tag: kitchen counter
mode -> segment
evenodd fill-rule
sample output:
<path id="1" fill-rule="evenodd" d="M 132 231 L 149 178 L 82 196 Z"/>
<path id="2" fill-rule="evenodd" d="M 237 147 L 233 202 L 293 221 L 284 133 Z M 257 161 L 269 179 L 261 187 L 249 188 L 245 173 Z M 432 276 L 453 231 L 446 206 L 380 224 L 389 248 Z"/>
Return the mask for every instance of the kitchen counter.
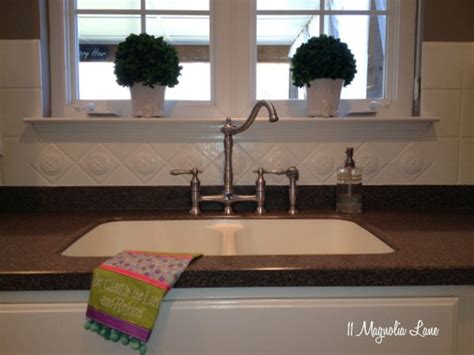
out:
<path id="1" fill-rule="evenodd" d="M 443 212 L 395 211 L 366 212 L 360 215 L 350 216 L 337 215 L 328 210 L 315 210 L 302 213 L 295 218 L 342 218 L 357 222 L 373 233 L 396 251 L 388 254 L 343 255 L 259 256 L 205 256 L 194 262 L 182 275 L 174 287 L 181 288 L 208 287 L 327 286 L 390 286 L 413 285 L 474 285 L 474 211 Z M 195 218 L 184 213 L 139 211 L 135 212 L 115 211 L 52 211 L 46 212 L 21 212 L 0 214 L 0 290 L 89 290 L 93 270 L 106 258 L 65 257 L 60 253 L 87 231 L 100 223 L 117 220 L 162 219 L 190 219 Z M 262 218 L 291 218 L 284 214 L 268 214 Z M 197 218 L 222 218 L 222 214 L 207 214 Z"/>

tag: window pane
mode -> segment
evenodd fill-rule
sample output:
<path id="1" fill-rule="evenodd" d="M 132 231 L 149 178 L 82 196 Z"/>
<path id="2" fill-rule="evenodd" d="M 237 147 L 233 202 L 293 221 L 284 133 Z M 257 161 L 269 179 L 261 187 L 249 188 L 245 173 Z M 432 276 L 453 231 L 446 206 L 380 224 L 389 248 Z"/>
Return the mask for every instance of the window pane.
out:
<path id="1" fill-rule="evenodd" d="M 175 100 L 210 100 L 210 94 L 211 90 L 210 85 L 210 62 L 188 62 L 186 63 L 181 63 L 182 68 L 180 77 L 178 78 L 179 84 L 172 88 L 167 88 L 165 95 L 166 99 Z"/>
<path id="2" fill-rule="evenodd" d="M 178 52 L 180 60 L 180 65 L 183 66 L 179 79 L 179 84 L 173 88 L 167 89 L 165 95 L 166 99 L 183 100 L 210 100 L 211 93 L 210 82 L 209 30 L 210 26 L 209 20 L 209 16 L 153 15 L 147 15 L 146 20 L 147 33 L 157 36 L 163 36 L 167 42 L 175 46 Z"/>
<path id="3" fill-rule="evenodd" d="M 112 0 L 114 1 L 108 0 L 77 0 L 77 9 L 140 9 L 140 0 Z"/>
<path id="4" fill-rule="evenodd" d="M 328 10 L 370 10 L 383 11 L 387 9 L 386 0 L 325 0 L 325 8 Z"/>
<path id="5" fill-rule="evenodd" d="M 159 10 L 201 10 L 205 11 L 209 10 L 209 0 L 146 0 L 146 9 Z"/>
<path id="6" fill-rule="evenodd" d="M 79 99 L 122 99 L 128 96 L 128 88 L 121 87 L 116 83 L 116 79 L 113 72 L 114 68 L 113 62 L 118 43 L 122 41 L 131 33 L 140 33 L 140 20 L 139 16 L 129 15 L 77 15 L 79 46 L 78 81 L 79 95 Z"/>
<path id="7" fill-rule="evenodd" d="M 128 88 L 120 87 L 116 82 L 113 63 L 118 43 L 122 41 L 131 33 L 141 33 L 140 15 L 91 15 L 79 14 L 78 18 L 79 54 L 78 77 L 79 99 L 130 99 Z M 156 36 L 164 36 L 165 40 L 176 47 L 183 67 L 178 85 L 166 91 L 166 99 L 187 100 L 210 100 L 209 24 L 209 16 L 169 16 L 147 15 L 146 20 L 147 32 Z"/>
<path id="8" fill-rule="evenodd" d="M 320 6 L 319 4 L 319 0 L 257 0 L 257 10 L 318 10 Z"/>
<path id="9" fill-rule="evenodd" d="M 289 95 L 290 86 L 290 82 L 289 78 L 290 74 L 289 70 L 290 66 L 289 62 L 287 63 L 268 63 L 265 62 L 261 63 L 257 63 L 257 83 L 261 83 L 257 87 L 257 100 L 264 99 L 277 100 L 282 98 L 287 99 Z M 278 82 L 278 86 L 274 84 Z"/>
<path id="10" fill-rule="evenodd" d="M 275 15 L 277 16 L 269 15 L 257 16 L 257 44 L 280 44 L 291 45 L 303 31 L 309 31 L 312 33 L 319 30 L 319 24 L 316 24 L 318 17 L 309 15 Z"/>
<path id="11" fill-rule="evenodd" d="M 384 72 L 386 53 L 386 16 L 347 15 L 325 16 L 325 32 L 346 42 L 354 55 L 357 63 L 357 73 L 352 83 L 343 89 L 341 97 L 345 99 L 351 99 L 382 98 L 384 95 Z M 357 31 L 353 30 L 357 27 Z"/>
<path id="12" fill-rule="evenodd" d="M 179 44 L 191 45 L 202 44 L 209 45 L 209 16 L 182 16 L 168 15 L 164 16 L 158 15 L 148 15 L 146 18 L 146 23 L 147 33 L 156 36 L 163 36 L 167 42 L 174 45 Z"/>
<path id="13" fill-rule="evenodd" d="M 291 84 L 291 76 L 289 72 L 290 59 L 299 46 L 313 36 L 319 36 L 319 16 L 257 16 L 257 99 L 304 99 L 304 91 L 295 87 Z M 352 83 L 343 89 L 341 96 L 345 99 L 375 99 L 384 98 L 385 76 L 386 40 L 386 16 L 352 15 L 333 15 L 324 17 L 324 32 L 338 38 L 347 43 L 357 60 L 357 73 Z M 271 68 L 275 69 L 275 75 L 271 75 Z M 288 74 L 284 76 L 283 71 L 288 69 Z"/>
<path id="14" fill-rule="evenodd" d="M 116 44 L 122 41 L 131 33 L 140 33 L 140 17 L 136 15 L 78 15 L 78 22 L 77 20 L 79 43 L 82 44 Z"/>
<path id="15" fill-rule="evenodd" d="M 129 88 L 120 86 L 116 83 L 116 78 L 114 72 L 114 66 L 113 62 L 80 62 L 79 67 L 81 75 L 80 86 L 81 100 L 130 100 L 130 95 Z M 181 72 L 182 74 L 179 78 L 179 85 L 172 88 L 167 88 L 165 96 L 169 100 L 181 100 L 185 99 L 194 100 L 210 100 L 210 63 L 182 63 L 183 68 Z"/>
<path id="16" fill-rule="evenodd" d="M 290 65 L 290 58 L 301 44 L 307 41 L 310 37 L 319 35 L 319 16 L 299 16 L 290 15 L 272 16 L 262 15 L 257 17 L 257 90 L 257 99 L 277 99 L 302 98 L 303 92 L 291 84 L 291 76 L 289 71 Z"/>
<path id="17" fill-rule="evenodd" d="M 114 63 L 110 61 L 98 62 L 90 61 L 92 62 L 79 62 L 79 69 L 80 76 L 79 85 L 80 100 L 107 100 L 130 99 L 130 95 L 129 88 L 120 86 L 116 82 L 116 77 L 114 73 Z"/>

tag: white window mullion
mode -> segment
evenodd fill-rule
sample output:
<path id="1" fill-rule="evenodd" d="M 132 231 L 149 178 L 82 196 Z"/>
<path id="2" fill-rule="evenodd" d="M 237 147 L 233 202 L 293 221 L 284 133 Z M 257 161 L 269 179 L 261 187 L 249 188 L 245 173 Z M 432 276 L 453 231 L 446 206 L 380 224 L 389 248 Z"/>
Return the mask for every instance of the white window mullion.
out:
<path id="1" fill-rule="evenodd" d="M 210 50 L 211 66 L 211 95 L 215 107 L 221 112 L 223 116 L 230 114 L 231 101 L 229 93 L 231 89 L 231 68 L 232 44 L 229 40 L 232 30 L 228 24 L 232 16 L 231 0 L 210 0 L 211 19 L 210 24 L 211 39 L 210 37 L 211 46 Z"/>
<path id="2" fill-rule="evenodd" d="M 212 52 L 214 60 L 213 77 L 214 98 L 216 107 L 222 112 L 224 116 L 239 117 L 246 115 L 253 102 L 255 82 L 254 66 L 256 54 L 255 41 L 255 5 L 254 0 L 216 0 L 212 2 L 214 14 L 212 33 L 213 33 L 212 41 L 213 45 Z"/>
<path id="3" fill-rule="evenodd" d="M 319 24 L 319 35 L 323 34 L 324 33 L 325 19 L 324 13 L 325 7 L 325 1 L 327 0 L 320 0 L 320 9 Z"/>
<path id="4" fill-rule="evenodd" d="M 231 106 L 231 115 L 243 117 L 247 115 L 254 102 L 255 92 L 255 74 L 256 52 L 256 4 L 255 0 L 231 0 L 233 15 L 231 21 L 232 32 L 229 41 L 233 44 L 231 62 L 231 95 L 232 99 Z"/>
<path id="5" fill-rule="evenodd" d="M 140 9 L 141 28 L 141 32 L 145 33 L 147 32 L 146 27 L 146 16 L 145 9 L 146 3 L 145 5 L 146 0 L 141 0 Z"/>
<path id="6" fill-rule="evenodd" d="M 392 44 L 387 52 L 388 63 L 386 64 L 395 69 L 388 73 L 391 77 L 389 81 L 391 84 L 387 89 L 389 94 L 392 99 L 389 110 L 380 112 L 380 116 L 393 116 L 394 114 L 407 116 L 411 116 L 411 111 L 413 95 L 414 61 L 415 38 L 416 8 L 416 2 L 395 0 L 393 5 L 397 3 L 392 10 L 391 23 L 388 24 L 390 36 L 389 40 Z"/>
<path id="7" fill-rule="evenodd" d="M 69 23 L 69 38 L 70 48 L 69 61 L 71 88 L 70 94 L 71 96 L 70 98 L 74 105 L 75 104 L 75 100 L 78 96 L 79 90 L 78 76 L 79 70 L 79 62 L 75 59 L 79 57 L 78 56 L 79 49 L 78 28 L 77 18 L 73 10 L 76 8 L 76 0 L 72 0 L 73 5 L 68 7 Z"/>
<path id="8" fill-rule="evenodd" d="M 65 7 L 61 2 L 49 0 L 49 20 L 51 28 L 55 29 L 54 35 L 50 30 L 51 35 L 50 42 L 50 62 L 51 68 L 54 68 L 55 72 L 51 77 L 51 104 L 52 116 L 60 117 L 65 115 L 65 103 L 69 101 L 69 89 L 67 83 L 69 83 L 68 57 L 68 23 L 67 6 Z"/>
<path id="9" fill-rule="evenodd" d="M 229 66 L 230 78 L 230 89 L 229 94 L 231 99 L 230 106 L 230 115 L 234 117 L 243 117 L 247 115 L 254 101 L 255 93 L 255 77 L 256 49 L 255 0 L 228 0 L 231 7 L 230 20 L 227 24 L 230 28 L 230 35 L 227 39 L 231 46 Z"/>

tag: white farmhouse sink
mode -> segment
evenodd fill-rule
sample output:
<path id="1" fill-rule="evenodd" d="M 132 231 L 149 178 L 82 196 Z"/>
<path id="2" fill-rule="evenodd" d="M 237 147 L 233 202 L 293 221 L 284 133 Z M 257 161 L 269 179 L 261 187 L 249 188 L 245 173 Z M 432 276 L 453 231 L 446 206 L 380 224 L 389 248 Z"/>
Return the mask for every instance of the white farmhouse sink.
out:
<path id="1" fill-rule="evenodd" d="M 331 219 L 241 219 L 239 220 L 167 220 L 110 222 L 99 225 L 80 238 L 64 251 L 61 255 L 80 257 L 112 256 L 124 250 L 142 250 L 168 252 L 197 252 L 206 255 L 303 255 L 326 254 L 378 254 L 394 252 L 391 248 L 371 233 L 357 224 L 350 221 Z"/>

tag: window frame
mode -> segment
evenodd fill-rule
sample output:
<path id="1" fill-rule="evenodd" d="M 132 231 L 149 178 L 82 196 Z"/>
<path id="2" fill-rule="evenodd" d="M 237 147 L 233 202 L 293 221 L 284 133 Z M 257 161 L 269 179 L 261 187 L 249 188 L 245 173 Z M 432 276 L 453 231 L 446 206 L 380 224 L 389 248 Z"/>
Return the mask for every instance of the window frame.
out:
<path id="1" fill-rule="evenodd" d="M 416 14 L 416 1 L 388 0 L 386 12 L 387 16 L 387 52 L 384 73 L 386 98 L 378 99 L 341 99 L 340 110 L 346 113 L 374 115 L 378 117 L 406 117 L 411 116 L 414 93 L 414 79 Z M 254 20 L 256 21 L 256 15 L 309 14 L 322 16 L 341 13 L 346 15 L 369 14 L 376 11 L 332 11 L 324 9 L 324 0 L 321 0 L 321 6 L 320 10 L 302 11 L 296 10 L 287 12 L 267 10 L 255 10 Z M 272 100 L 281 116 L 305 116 L 306 105 L 304 100 Z M 324 26 L 321 20 L 320 29 Z"/>
<path id="2" fill-rule="evenodd" d="M 165 110 L 167 117 L 202 118 L 245 117 L 256 100 L 256 68 L 257 60 L 256 27 L 257 17 L 256 0 L 210 0 L 210 48 L 211 78 L 211 101 L 165 100 Z M 409 117 L 412 113 L 415 53 L 416 1 L 389 0 L 387 10 L 388 36 L 386 74 L 388 78 L 387 93 L 388 99 L 378 100 L 341 100 L 342 110 L 361 114 L 366 113 L 373 114 L 377 117 Z M 53 117 L 86 117 L 91 100 L 73 100 L 74 70 L 75 56 L 69 50 L 71 43 L 75 43 L 75 33 L 71 29 L 71 16 L 74 17 L 74 0 L 49 0 L 50 41 L 51 67 L 51 101 Z M 304 117 L 306 104 L 304 100 L 272 100 L 281 117 Z M 123 116 L 130 116 L 130 100 L 96 100 L 94 104 L 97 112 L 113 111 Z"/>

